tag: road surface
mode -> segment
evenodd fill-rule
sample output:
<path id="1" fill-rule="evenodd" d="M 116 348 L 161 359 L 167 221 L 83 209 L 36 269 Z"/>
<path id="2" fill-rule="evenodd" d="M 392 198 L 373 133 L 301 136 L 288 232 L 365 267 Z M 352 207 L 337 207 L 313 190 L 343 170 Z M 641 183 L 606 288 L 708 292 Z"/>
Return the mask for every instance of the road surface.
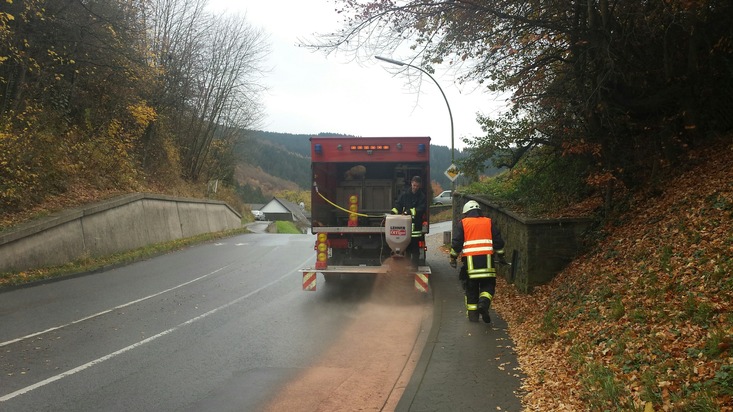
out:
<path id="1" fill-rule="evenodd" d="M 320 277 L 317 292 L 302 292 L 299 269 L 314 262 L 313 236 L 252 233 L 192 247 L 120 268 L 11 291 L 0 294 L 0 410 L 25 411 L 276 410 L 339 410 L 346 409 L 391 410 L 400 397 L 420 353 L 431 321 L 430 298 L 412 291 L 411 279 L 355 278 L 333 287 L 325 287 Z"/>

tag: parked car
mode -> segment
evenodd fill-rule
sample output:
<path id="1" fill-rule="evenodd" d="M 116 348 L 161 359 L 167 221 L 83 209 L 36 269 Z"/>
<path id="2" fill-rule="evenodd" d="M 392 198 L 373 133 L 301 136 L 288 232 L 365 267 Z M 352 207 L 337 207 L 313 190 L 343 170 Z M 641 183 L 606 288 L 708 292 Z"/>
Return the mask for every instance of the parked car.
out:
<path id="1" fill-rule="evenodd" d="M 265 221 L 266 219 L 265 213 L 259 210 L 253 210 L 252 213 L 257 221 Z"/>
<path id="2" fill-rule="evenodd" d="M 432 203 L 433 204 L 445 205 L 452 204 L 452 192 L 451 190 L 448 190 L 441 192 L 438 196 L 434 197 Z"/>

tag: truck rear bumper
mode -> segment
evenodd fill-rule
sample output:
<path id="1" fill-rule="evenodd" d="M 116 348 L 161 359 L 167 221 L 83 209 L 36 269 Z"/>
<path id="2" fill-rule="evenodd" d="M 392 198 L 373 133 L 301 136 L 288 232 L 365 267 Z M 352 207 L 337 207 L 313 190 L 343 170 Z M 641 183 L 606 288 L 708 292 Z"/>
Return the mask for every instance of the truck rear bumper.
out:
<path id="1" fill-rule="evenodd" d="M 304 268 L 299 270 L 301 272 L 335 273 L 344 274 L 382 274 L 396 272 L 394 269 L 387 265 L 377 266 L 349 266 L 329 265 L 327 269 Z M 431 270 L 429 266 L 419 266 L 416 268 L 404 268 L 408 270 L 399 270 L 399 273 L 409 274 L 422 273 L 431 274 Z"/>
<path id="2" fill-rule="evenodd" d="M 330 266 L 326 269 L 305 268 L 299 270 L 302 274 L 302 288 L 306 291 L 315 291 L 317 284 L 317 273 L 328 274 L 352 274 L 356 275 L 361 274 L 387 274 L 391 273 L 409 275 L 414 275 L 414 286 L 416 290 L 422 293 L 429 293 L 429 278 L 431 271 L 430 266 L 419 266 L 416 268 L 400 268 L 398 270 L 386 265 L 380 266 Z"/>

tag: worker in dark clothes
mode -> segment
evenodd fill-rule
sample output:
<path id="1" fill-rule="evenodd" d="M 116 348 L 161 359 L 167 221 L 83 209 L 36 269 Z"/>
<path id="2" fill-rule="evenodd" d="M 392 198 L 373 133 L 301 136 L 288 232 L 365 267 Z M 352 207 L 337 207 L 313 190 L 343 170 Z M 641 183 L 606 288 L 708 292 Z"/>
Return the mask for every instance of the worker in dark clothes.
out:
<path id="1" fill-rule="evenodd" d="M 414 176 L 411 180 L 410 190 L 404 191 L 397 199 L 391 213 L 398 214 L 410 214 L 412 217 L 412 226 L 411 241 L 405 253 L 410 256 L 413 266 L 418 266 L 419 261 L 420 249 L 419 242 L 425 238 L 422 232 L 422 224 L 427 207 L 427 200 L 426 196 L 421 189 L 422 182 L 420 176 Z"/>

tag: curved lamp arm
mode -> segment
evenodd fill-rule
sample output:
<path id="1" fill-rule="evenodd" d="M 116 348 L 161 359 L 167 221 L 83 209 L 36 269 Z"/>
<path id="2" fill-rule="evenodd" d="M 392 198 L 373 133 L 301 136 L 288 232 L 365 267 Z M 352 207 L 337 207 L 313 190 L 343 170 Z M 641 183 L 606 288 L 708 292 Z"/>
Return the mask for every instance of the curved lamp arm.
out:
<path id="1" fill-rule="evenodd" d="M 392 64 L 399 66 L 407 66 L 418 70 L 425 74 L 435 83 L 442 95 L 444 99 L 447 106 L 448 112 L 450 118 L 451 134 L 451 160 L 453 164 L 455 160 L 454 157 L 454 126 L 452 112 L 446 96 L 443 90 L 440 85 L 431 74 L 421 67 L 389 58 L 380 56 L 375 56 L 376 59 Z"/>

